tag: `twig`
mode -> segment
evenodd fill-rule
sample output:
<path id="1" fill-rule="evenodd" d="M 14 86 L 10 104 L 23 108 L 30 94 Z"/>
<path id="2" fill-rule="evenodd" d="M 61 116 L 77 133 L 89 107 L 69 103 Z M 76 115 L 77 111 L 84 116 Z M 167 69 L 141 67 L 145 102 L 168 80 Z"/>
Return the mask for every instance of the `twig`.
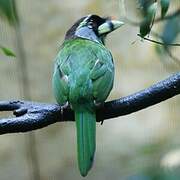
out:
<path id="1" fill-rule="evenodd" d="M 143 37 L 139 34 L 136 35 L 140 37 L 143 39 L 157 44 L 165 46 L 180 46 L 180 43 L 165 43 L 158 41 L 154 40 L 144 37 Z"/>
<path id="2" fill-rule="evenodd" d="M 143 38 L 140 34 L 136 34 L 143 39 L 157 44 L 162 45 L 168 56 L 179 66 L 180 66 L 180 59 L 179 59 L 175 56 L 173 55 L 171 51 L 170 51 L 168 47 L 171 46 L 180 46 L 180 44 L 176 43 L 172 43 L 174 44 L 171 43 L 167 44 L 169 43 L 165 43 L 157 41 L 144 37 Z M 158 34 L 154 33 L 152 34 L 159 38 L 161 38 Z"/>

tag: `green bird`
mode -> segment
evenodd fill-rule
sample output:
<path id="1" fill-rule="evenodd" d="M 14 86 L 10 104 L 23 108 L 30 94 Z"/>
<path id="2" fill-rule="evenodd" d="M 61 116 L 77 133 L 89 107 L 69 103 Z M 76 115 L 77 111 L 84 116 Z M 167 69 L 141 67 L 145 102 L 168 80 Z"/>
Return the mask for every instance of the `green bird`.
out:
<path id="1" fill-rule="evenodd" d="M 114 68 L 113 59 L 111 54 L 104 44 L 106 35 L 124 24 L 123 22 L 114 20 L 110 18 L 103 18 L 96 15 L 88 15 L 78 20 L 67 32 L 65 36 L 65 39 L 55 60 L 53 77 L 52 79 L 53 91 L 57 102 L 61 105 L 68 105 L 68 103 L 74 112 L 77 131 L 77 149 L 79 170 L 82 176 L 86 176 L 92 166 L 94 157 L 96 142 L 96 106 L 104 102 L 108 96 L 113 86 L 114 76 Z"/>

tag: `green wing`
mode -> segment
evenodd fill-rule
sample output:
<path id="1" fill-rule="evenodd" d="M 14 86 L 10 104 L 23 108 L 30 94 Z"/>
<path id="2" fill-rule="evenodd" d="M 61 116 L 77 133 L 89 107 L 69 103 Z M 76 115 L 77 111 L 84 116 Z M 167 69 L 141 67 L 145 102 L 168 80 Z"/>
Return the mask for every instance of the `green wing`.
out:
<path id="1" fill-rule="evenodd" d="M 72 104 L 79 103 L 79 99 L 83 99 L 87 101 L 95 100 L 98 102 L 104 102 L 112 89 L 114 76 L 114 68 L 111 53 L 102 45 L 98 43 L 91 41 L 83 39 L 76 39 L 70 40 L 65 42 L 62 46 L 60 51 L 56 58 L 55 62 L 53 78 L 53 89 L 56 99 L 59 104 L 63 104 L 68 101 Z"/>

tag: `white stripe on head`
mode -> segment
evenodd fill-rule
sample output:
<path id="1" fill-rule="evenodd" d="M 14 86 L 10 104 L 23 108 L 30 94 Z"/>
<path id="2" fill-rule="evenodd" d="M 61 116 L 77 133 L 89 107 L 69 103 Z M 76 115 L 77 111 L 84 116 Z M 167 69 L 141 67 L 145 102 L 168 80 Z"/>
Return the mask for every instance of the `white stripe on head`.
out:
<path id="1" fill-rule="evenodd" d="M 87 16 L 79 25 L 77 29 L 81 28 L 82 27 L 87 24 L 87 22 L 90 18 L 92 15 L 93 14 L 91 14 L 87 15 Z"/>

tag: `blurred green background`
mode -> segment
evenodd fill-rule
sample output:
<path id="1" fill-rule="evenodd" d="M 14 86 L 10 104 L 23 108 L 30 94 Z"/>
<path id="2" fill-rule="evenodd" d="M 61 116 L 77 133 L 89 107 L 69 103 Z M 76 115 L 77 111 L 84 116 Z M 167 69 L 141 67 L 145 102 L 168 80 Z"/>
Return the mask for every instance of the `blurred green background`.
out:
<path id="1" fill-rule="evenodd" d="M 102 180 L 106 179 L 121 180 L 153 180 L 157 179 L 174 180 L 180 180 L 180 97 L 177 96 L 171 99 L 139 112 L 122 117 L 116 118 L 113 120 L 105 121 L 103 125 L 97 124 L 97 148 L 93 167 L 86 178 L 81 177 L 78 170 L 76 152 L 76 139 L 75 124 L 71 122 L 59 123 L 34 131 L 34 133 L 0 135 L 0 180 L 27 180 L 31 179 L 40 180 L 57 180 L 84 179 L 93 180 L 97 179 Z M 0 19 L 0 43 L 13 50 L 17 57 L 7 57 L 0 52 L 0 100 L 24 99 L 42 102 L 55 102 L 52 92 L 51 86 L 51 82 L 53 66 L 53 61 L 63 40 L 65 32 L 76 20 L 85 15 L 93 13 L 103 16 L 114 16 L 121 19 L 124 15 L 124 8 L 121 4 L 122 1 L 114 0 L 110 1 L 104 0 L 78 0 L 74 1 L 70 0 L 33 0 L 29 1 L 17 0 L 16 3 L 20 21 L 21 43 L 22 47 L 19 47 L 17 28 L 14 28 L 10 25 L 4 19 Z M 109 35 L 107 39 L 106 45 L 111 51 L 113 55 L 115 64 L 115 78 L 114 87 L 108 99 L 116 99 L 130 94 L 147 87 L 163 79 L 176 72 L 180 71 L 180 67 L 165 53 L 158 54 L 157 49 L 157 45 L 146 41 L 141 41 L 137 36 L 139 28 L 128 23 L 125 26 Z M 126 16 L 131 19 L 138 20 L 137 6 L 133 4 L 135 1 L 126 0 Z M 25 92 L 23 94 L 23 86 L 22 71 L 20 58 L 24 57 L 27 68 L 25 71 L 29 80 L 29 84 L 24 86 Z M 169 13 L 175 11 L 180 5 L 180 0 L 172 0 Z M 152 28 L 157 32 L 161 32 L 165 23 L 159 23 Z M 170 49 L 176 57 L 180 57 L 179 47 Z M 7 116 L 7 113 L 0 113 L 0 118 Z M 180 42 L 180 36 L 175 38 L 175 42 Z"/>

